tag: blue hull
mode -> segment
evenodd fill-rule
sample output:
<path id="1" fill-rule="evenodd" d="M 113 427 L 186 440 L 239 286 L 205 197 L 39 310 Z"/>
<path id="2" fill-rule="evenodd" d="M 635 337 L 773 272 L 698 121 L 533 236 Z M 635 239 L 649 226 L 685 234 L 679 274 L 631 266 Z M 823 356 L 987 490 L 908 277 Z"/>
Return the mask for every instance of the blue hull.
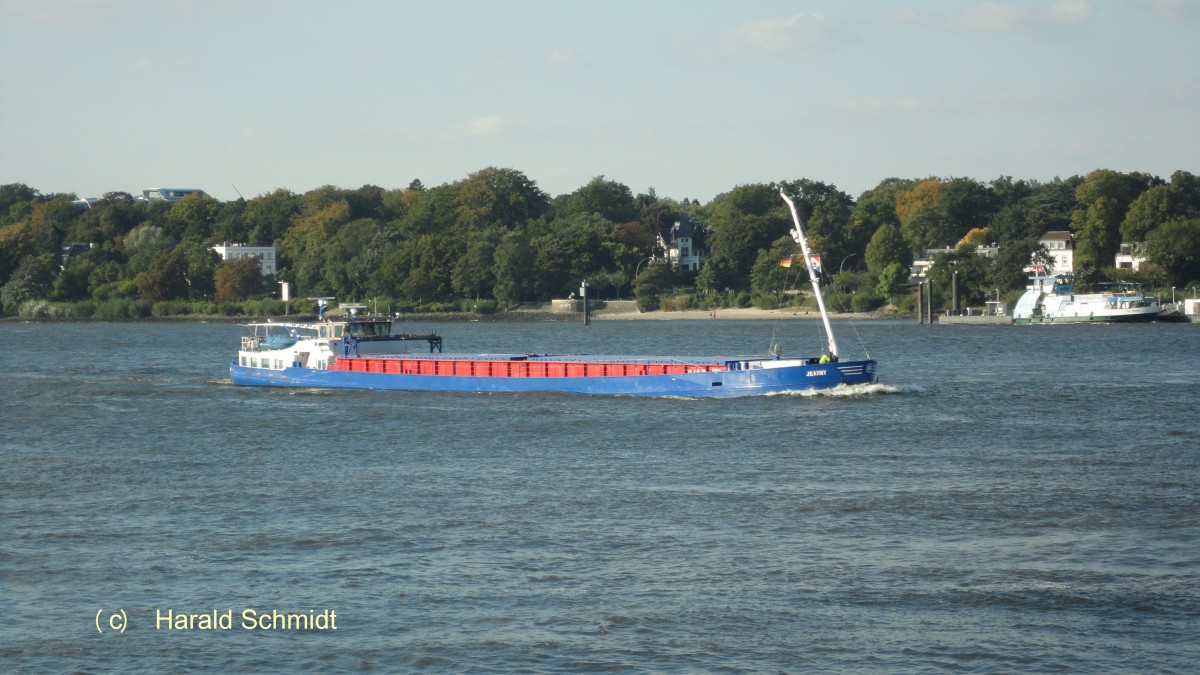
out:
<path id="1" fill-rule="evenodd" d="M 235 384 L 252 386 L 500 393 L 553 392 L 594 395 L 665 396 L 723 398 L 828 389 L 842 385 L 872 384 L 876 381 L 876 363 L 873 359 L 761 369 L 681 374 L 602 377 L 488 377 L 445 375 L 423 375 L 353 372 L 290 367 L 280 370 L 244 367 L 231 362 L 230 377 Z"/>

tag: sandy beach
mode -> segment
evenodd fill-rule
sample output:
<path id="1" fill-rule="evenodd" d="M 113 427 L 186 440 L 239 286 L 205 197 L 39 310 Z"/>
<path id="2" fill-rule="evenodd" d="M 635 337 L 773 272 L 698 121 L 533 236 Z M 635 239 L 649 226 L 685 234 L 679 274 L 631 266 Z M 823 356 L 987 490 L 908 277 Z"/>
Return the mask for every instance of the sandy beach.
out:
<path id="1" fill-rule="evenodd" d="M 699 310 L 638 312 L 632 305 L 617 307 L 611 306 L 617 303 L 610 303 L 609 307 L 593 311 L 592 320 L 749 320 L 820 319 L 820 313 L 814 310 L 794 309 L 766 310 L 755 308 L 740 308 L 718 309 L 713 311 Z M 860 319 L 875 318 L 875 314 L 859 313 L 830 313 L 831 319 Z"/>

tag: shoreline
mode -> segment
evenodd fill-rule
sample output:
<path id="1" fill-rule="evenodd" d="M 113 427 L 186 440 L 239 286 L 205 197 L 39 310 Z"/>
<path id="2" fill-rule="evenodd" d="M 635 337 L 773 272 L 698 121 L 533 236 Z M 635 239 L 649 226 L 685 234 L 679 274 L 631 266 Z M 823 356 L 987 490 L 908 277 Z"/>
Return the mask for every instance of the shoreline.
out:
<path id="1" fill-rule="evenodd" d="M 819 311 L 794 308 L 774 310 L 766 310 L 755 308 L 727 308 L 712 310 L 658 310 L 647 312 L 625 309 L 605 308 L 591 311 L 591 319 L 595 321 L 758 320 L 820 320 Z M 554 311 L 544 306 L 485 314 L 458 313 L 410 314 L 403 313 L 392 319 L 398 324 L 409 322 L 430 322 L 447 323 L 472 322 L 583 322 L 583 311 Z M 53 323 L 57 322 L 84 323 L 90 322 L 111 323 L 142 322 L 171 323 L 199 322 L 204 323 L 237 323 L 275 321 L 315 322 L 316 315 L 295 314 L 290 316 L 212 315 L 190 315 L 151 317 L 102 318 L 82 317 L 40 318 L 0 317 L 0 323 Z M 830 314 L 830 320 L 861 320 L 874 319 L 901 320 L 915 318 L 901 313 L 866 313 L 843 312 Z"/>
<path id="2" fill-rule="evenodd" d="M 676 311 L 656 310 L 652 312 L 614 312 L 602 310 L 592 313 L 592 319 L 604 321 L 621 320 L 649 320 L 653 321 L 672 320 L 820 320 L 820 313 L 815 310 L 794 309 L 766 310 L 755 308 L 727 308 L 712 310 L 684 310 Z M 830 319 L 852 319 L 856 320 L 876 318 L 904 318 L 898 315 L 894 317 L 882 317 L 873 313 L 830 313 Z M 582 313 L 577 313 L 577 320 L 582 320 Z"/>

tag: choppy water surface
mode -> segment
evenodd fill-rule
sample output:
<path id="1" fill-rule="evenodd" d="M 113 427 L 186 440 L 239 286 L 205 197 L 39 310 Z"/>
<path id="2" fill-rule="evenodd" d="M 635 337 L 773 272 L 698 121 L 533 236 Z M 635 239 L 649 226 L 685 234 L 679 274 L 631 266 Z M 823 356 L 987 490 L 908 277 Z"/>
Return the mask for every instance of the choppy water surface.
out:
<path id="1" fill-rule="evenodd" d="M 0 649 L 7 671 L 364 671 L 428 670 L 874 671 L 883 672 L 1192 671 L 1200 657 L 1200 333 L 1198 325 L 1096 326 L 919 326 L 904 321 L 838 325 L 844 353 L 856 356 L 858 336 L 880 362 L 882 385 L 840 395 L 781 396 L 721 401 L 532 395 L 425 394 L 244 389 L 229 385 L 226 369 L 243 329 L 233 324 L 0 324 L 0 443 L 3 522 L 0 563 L 6 606 Z M 604 322 L 581 324 L 442 324 L 448 350 L 613 353 L 763 353 L 777 329 L 786 354 L 815 350 L 817 322 Z M 336 614 L 336 630 L 247 630 L 241 622 L 243 610 Z M 169 629 L 159 615 L 214 612 L 234 619 L 229 630 Z"/>

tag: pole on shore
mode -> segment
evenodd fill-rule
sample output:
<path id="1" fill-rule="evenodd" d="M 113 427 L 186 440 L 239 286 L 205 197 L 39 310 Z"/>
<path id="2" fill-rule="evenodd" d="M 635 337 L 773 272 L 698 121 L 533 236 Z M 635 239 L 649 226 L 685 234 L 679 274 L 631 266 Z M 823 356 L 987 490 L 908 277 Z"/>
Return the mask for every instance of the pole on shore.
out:
<path id="1" fill-rule="evenodd" d="M 590 309 L 589 286 L 588 282 L 585 280 L 581 283 L 580 292 L 583 301 L 584 313 L 584 322 L 585 326 L 590 326 Z"/>
<path id="2" fill-rule="evenodd" d="M 932 280 L 926 280 L 927 290 L 926 296 L 927 302 L 927 315 L 929 324 L 934 323 L 933 302 Z"/>

